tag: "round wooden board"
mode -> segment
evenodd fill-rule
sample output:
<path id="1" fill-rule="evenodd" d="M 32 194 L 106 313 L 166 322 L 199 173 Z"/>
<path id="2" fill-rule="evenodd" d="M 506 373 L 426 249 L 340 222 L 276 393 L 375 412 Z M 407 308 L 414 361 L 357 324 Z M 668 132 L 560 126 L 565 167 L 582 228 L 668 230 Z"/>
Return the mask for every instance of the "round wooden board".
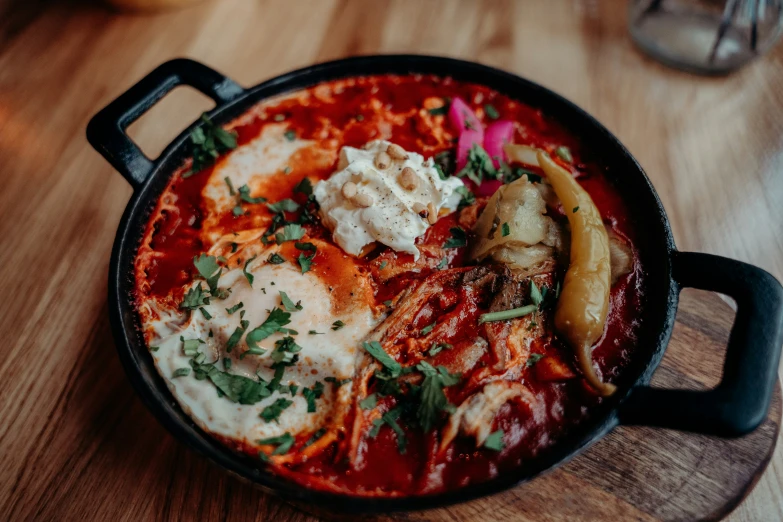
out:
<path id="1" fill-rule="evenodd" d="M 172 438 L 143 407 L 126 380 L 112 347 L 105 309 L 96 311 L 94 334 L 84 344 L 79 362 L 57 400 L 59 406 L 30 454 L 3 457 L 24 458 L 27 463 L 3 502 L 2 511 L 11 520 L 155 520 L 250 520 L 299 521 L 351 519 L 330 513 L 309 514 L 265 493 L 216 467 Z M 499 521 L 678 520 L 718 519 L 730 511 L 750 490 L 770 459 L 777 437 L 781 415 L 781 396 L 778 388 L 768 419 L 756 432 L 741 439 L 727 440 L 650 428 L 619 428 L 567 465 L 528 484 L 488 498 L 445 509 L 383 517 L 378 520 L 446 521 L 465 520 Z M 719 381 L 725 344 L 733 316 L 731 308 L 716 295 L 688 290 L 682 296 L 678 320 L 669 349 L 653 381 L 655 385 L 700 388 L 712 386 Z"/>

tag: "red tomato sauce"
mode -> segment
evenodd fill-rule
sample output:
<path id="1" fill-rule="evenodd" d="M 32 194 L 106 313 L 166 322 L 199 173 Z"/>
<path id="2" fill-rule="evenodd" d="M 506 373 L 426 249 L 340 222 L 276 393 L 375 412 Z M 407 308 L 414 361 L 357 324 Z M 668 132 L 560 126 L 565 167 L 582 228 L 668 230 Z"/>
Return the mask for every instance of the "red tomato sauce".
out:
<path id="1" fill-rule="evenodd" d="M 345 145 L 360 147 L 370 140 L 384 138 L 427 157 L 455 148 L 456 131 L 450 127 L 446 117 L 428 112 L 453 97 L 462 97 L 486 125 L 491 122 L 484 107 L 491 103 L 501 119 L 516 121 L 515 142 L 550 150 L 562 145 L 570 148 L 579 182 L 589 192 L 609 229 L 632 244 L 636 235 L 629 222 L 626 206 L 602 173 L 601 165 L 588 162 L 589 152 L 581 149 L 579 138 L 538 110 L 484 87 L 431 76 L 378 76 L 337 81 L 308 90 L 306 94 L 261 107 L 232 125 L 241 146 L 258 136 L 266 125 L 284 120 L 299 138 L 328 143 L 336 150 Z M 366 495 L 413 495 L 448 490 L 487 480 L 536 456 L 589 414 L 589 409 L 601 401 L 581 379 L 573 352 L 551 332 L 534 342 L 531 352 L 544 355 L 558 367 L 565 367 L 575 377 L 563 380 L 547 380 L 550 363 L 528 367 L 520 378 L 543 405 L 543 419 L 533 423 L 530 409 L 508 402 L 496 417 L 494 429 L 503 429 L 505 447 L 501 452 L 476 447 L 475 439 L 459 436 L 443 455 L 438 455 L 438 429 L 428 433 L 399 420 L 408 442 L 404 455 L 399 452 L 397 436 L 387 424 L 382 426 L 376 438 L 363 437 L 360 448 L 361 464 L 347 462 L 336 445 L 302 464 L 276 467 L 275 471 L 308 487 Z M 175 173 L 149 224 L 145 254 L 137 260 L 137 296 L 166 296 L 191 280 L 196 275 L 191 259 L 209 248 L 202 225 L 208 209 L 201 196 L 212 169 L 207 169 L 187 178 Z M 634 270 L 612 287 L 606 331 L 592 354 L 604 379 L 616 380 L 633 354 L 637 318 L 642 304 L 642 263 L 634 252 Z M 382 262 L 412 262 L 412 257 L 380 246 L 359 261 L 372 275 L 377 307 L 436 270 L 467 265 L 466 248 L 445 249 L 441 267 L 432 266 L 383 279 Z M 411 335 L 448 313 L 459 313 L 460 329 L 450 340 L 454 345 L 484 332 L 477 318 L 487 310 L 487 296 L 467 295 L 465 288 L 451 287 L 427 304 L 410 328 Z M 318 165 L 304 153 L 295 155 L 290 175 L 275 175 L 264 196 L 272 203 L 290 197 L 303 204 L 306 198 L 293 189 L 306 176 L 314 182 L 329 177 L 337 165 Z M 460 211 L 443 217 L 416 242 L 421 246 L 440 247 L 451 235 L 450 229 L 459 225 Z M 236 217 L 229 212 L 219 218 L 222 231 L 242 230 L 254 217 L 271 215 L 264 205 L 248 206 L 250 214 Z M 310 236 L 328 240 L 331 234 L 319 224 L 307 225 Z M 458 404 L 467 392 L 458 385 L 447 389 L 448 398 Z M 255 455 L 258 450 L 229 440 L 224 443 Z M 487 353 L 476 362 L 474 372 L 492 363 Z M 552 331 L 551 311 L 541 314 L 547 333 Z M 386 411 L 395 405 L 395 398 L 385 397 L 378 401 Z M 555 220 L 565 221 L 562 211 L 549 212 Z M 444 352 L 441 360 L 448 362 L 449 353 Z"/>

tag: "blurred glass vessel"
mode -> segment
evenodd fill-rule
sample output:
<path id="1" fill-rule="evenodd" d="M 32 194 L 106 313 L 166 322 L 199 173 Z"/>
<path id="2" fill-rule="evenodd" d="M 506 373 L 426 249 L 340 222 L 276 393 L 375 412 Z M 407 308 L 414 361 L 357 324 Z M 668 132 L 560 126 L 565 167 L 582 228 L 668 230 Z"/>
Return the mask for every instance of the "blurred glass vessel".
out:
<path id="1" fill-rule="evenodd" d="M 735 70 L 768 50 L 779 38 L 783 29 L 783 0 L 632 0 L 629 5 L 629 24 L 631 35 L 640 48 L 658 60 L 670 66 L 699 74 L 724 74 Z"/>

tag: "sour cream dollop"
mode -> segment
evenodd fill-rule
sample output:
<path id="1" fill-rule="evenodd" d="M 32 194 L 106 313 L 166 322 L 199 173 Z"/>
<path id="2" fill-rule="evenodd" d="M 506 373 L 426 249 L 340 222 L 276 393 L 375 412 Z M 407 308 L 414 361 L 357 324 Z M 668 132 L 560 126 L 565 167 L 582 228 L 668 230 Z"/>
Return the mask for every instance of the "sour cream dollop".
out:
<path id="1" fill-rule="evenodd" d="M 358 256 L 365 246 L 377 241 L 397 251 L 410 253 L 418 260 L 419 252 L 414 241 L 426 232 L 431 224 L 414 210 L 428 207 L 438 213 L 444 208 L 450 212 L 456 209 L 462 196 L 455 191 L 464 184 L 455 176 L 442 181 L 436 169 L 433 158 L 424 159 L 420 154 L 404 151 L 405 159 L 390 157 L 389 167 L 379 169 L 375 159 L 388 150 L 391 143 L 385 140 L 371 141 L 361 149 L 346 146 L 341 149 L 337 171 L 328 179 L 315 184 L 314 195 L 319 204 L 323 224 L 332 231 L 334 241 L 347 253 Z M 348 198 L 343 192 L 343 187 L 350 182 L 356 185 L 356 194 L 369 196 L 371 202 L 366 207 L 367 197 L 363 202 L 354 196 Z M 406 167 L 411 169 L 415 177 L 415 189 L 409 181 L 403 187 L 402 174 Z"/>

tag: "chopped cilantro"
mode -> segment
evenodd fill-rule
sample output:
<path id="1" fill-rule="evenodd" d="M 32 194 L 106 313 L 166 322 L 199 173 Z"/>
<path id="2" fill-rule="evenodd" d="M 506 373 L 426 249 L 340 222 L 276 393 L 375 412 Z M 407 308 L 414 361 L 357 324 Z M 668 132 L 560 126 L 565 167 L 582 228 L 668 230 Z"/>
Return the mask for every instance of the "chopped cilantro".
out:
<path id="1" fill-rule="evenodd" d="M 243 302 L 240 302 L 235 305 L 229 308 L 225 309 L 228 314 L 232 315 L 237 311 L 243 308 L 244 305 Z"/>
<path id="2" fill-rule="evenodd" d="M 389 355 L 377 341 L 372 341 L 368 342 L 363 342 L 363 347 L 367 352 L 387 369 L 392 377 L 397 377 L 400 375 L 402 368 L 400 364 Z"/>
<path id="3" fill-rule="evenodd" d="M 200 306 L 199 310 L 202 314 L 206 320 L 210 320 L 212 317 L 205 308 L 201 307 Z"/>
<path id="4" fill-rule="evenodd" d="M 239 195 L 241 200 L 248 203 L 253 204 L 263 203 L 267 201 L 265 197 L 250 197 L 250 189 L 247 185 L 243 185 L 238 189 Z"/>
<path id="5" fill-rule="evenodd" d="M 232 350 L 238 343 L 249 325 L 249 321 L 242 319 L 240 322 L 240 326 L 236 328 L 228 340 L 226 346 L 226 352 L 230 353 Z"/>
<path id="6" fill-rule="evenodd" d="M 435 322 L 434 322 L 430 324 L 421 329 L 421 330 L 420 334 L 423 336 L 428 334 L 432 331 L 436 324 Z"/>
<path id="7" fill-rule="evenodd" d="M 273 455 L 281 455 L 287 453 L 293 445 L 296 439 L 289 433 L 287 432 L 280 436 L 263 439 L 256 441 L 261 445 L 275 445 L 276 447 L 272 454 Z"/>
<path id="8" fill-rule="evenodd" d="M 502 237 L 507 237 L 510 233 L 510 227 L 508 223 L 504 222 L 501 227 L 501 231 Z"/>
<path id="9" fill-rule="evenodd" d="M 209 304 L 209 296 L 203 292 L 200 281 L 197 286 L 193 287 L 187 291 L 182 301 L 179 306 L 180 309 L 193 310 L 200 308 L 201 306 Z"/>
<path id="10" fill-rule="evenodd" d="M 528 358 L 528 359 L 526 363 L 526 368 L 530 368 L 531 367 L 541 360 L 544 356 L 543 354 L 535 353 L 531 353 Z"/>
<path id="11" fill-rule="evenodd" d="M 240 355 L 240 359 L 244 359 L 246 356 L 251 355 L 262 355 L 266 353 L 266 350 L 262 348 L 258 347 L 252 347 L 247 350 Z"/>
<path id="12" fill-rule="evenodd" d="M 303 306 L 301 305 L 301 301 L 299 301 L 295 304 L 284 291 L 279 291 L 281 298 L 281 302 L 285 310 L 289 312 L 299 311 L 303 309 Z"/>
<path id="13" fill-rule="evenodd" d="M 247 269 L 249 264 L 256 259 L 257 255 L 245 261 L 243 268 L 243 274 L 247 280 L 250 286 L 252 287 L 254 280 L 254 275 L 250 273 Z"/>
<path id="14" fill-rule="evenodd" d="M 428 109 L 428 112 L 432 115 L 443 115 L 447 114 L 449 109 L 449 104 L 447 103 L 443 103 L 445 104 L 439 107 Z"/>
<path id="15" fill-rule="evenodd" d="M 284 213 L 284 211 L 291 212 L 298 210 L 299 206 L 296 202 L 291 199 L 285 199 L 273 204 L 267 203 L 267 208 L 272 212 L 276 214 Z"/>
<path id="16" fill-rule="evenodd" d="M 309 330 L 308 334 L 311 335 L 322 335 L 325 333 L 314 331 L 316 330 Z"/>
<path id="17" fill-rule="evenodd" d="M 383 270 L 388 264 L 388 262 L 389 261 L 385 260 L 384 261 L 383 260 L 379 266 L 379 270 Z"/>
<path id="18" fill-rule="evenodd" d="M 216 257 L 203 254 L 193 259 L 193 263 L 200 276 L 206 280 L 212 295 L 217 297 L 219 293 L 217 287 L 222 270 L 218 262 Z"/>
<path id="19" fill-rule="evenodd" d="M 471 205 L 475 203 L 476 201 L 475 195 L 465 186 L 461 185 L 454 190 L 462 197 L 458 205 L 460 209 Z"/>
<path id="20" fill-rule="evenodd" d="M 296 138 L 296 132 L 293 130 L 288 130 L 284 133 L 284 137 L 289 141 L 294 141 Z"/>
<path id="21" fill-rule="evenodd" d="M 474 144 L 468 153 L 468 158 L 466 164 L 460 171 L 456 173 L 456 177 L 466 177 L 472 181 L 477 185 L 481 184 L 485 178 L 494 179 L 498 176 L 498 172 L 495 168 L 492 159 L 484 149 L 479 144 Z"/>
<path id="22" fill-rule="evenodd" d="M 443 248 L 447 249 L 454 248 L 458 248 L 463 247 L 467 245 L 467 236 L 465 231 L 460 227 L 453 227 L 449 229 L 452 235 L 444 244 Z"/>
<path id="23" fill-rule="evenodd" d="M 297 242 L 299 241 L 295 242 L 295 247 L 299 250 L 316 252 L 317 250 L 316 246 L 312 243 L 308 242 Z"/>
<path id="24" fill-rule="evenodd" d="M 486 114 L 489 118 L 494 120 L 498 119 L 500 115 L 494 106 L 490 104 L 485 104 L 484 109 Z"/>
<path id="25" fill-rule="evenodd" d="M 265 408 L 260 414 L 260 418 L 267 422 L 277 421 L 284 410 L 293 404 L 293 401 L 279 397 L 275 402 Z"/>
<path id="26" fill-rule="evenodd" d="M 305 448 L 311 445 L 317 441 L 321 438 L 326 434 L 327 430 L 326 428 L 321 428 L 315 432 L 305 443 L 302 448 Z"/>
<path id="27" fill-rule="evenodd" d="M 441 259 L 436 267 L 436 269 L 441 270 L 447 266 L 448 264 L 448 259 L 449 258 L 445 257 Z"/>
<path id="28" fill-rule="evenodd" d="M 576 213 L 579 209 L 581 207 L 577 206 L 573 208 L 573 213 Z"/>
<path id="29" fill-rule="evenodd" d="M 232 360 L 229 358 L 227 357 L 223 359 L 223 364 L 225 372 L 230 370 L 232 365 Z"/>
<path id="30" fill-rule="evenodd" d="M 539 289 L 533 280 L 531 278 L 530 285 L 530 298 L 534 305 L 540 306 L 544 299 L 544 297 Z"/>
<path id="31" fill-rule="evenodd" d="M 285 262 L 285 258 L 284 258 L 280 255 L 278 253 L 274 253 L 269 256 L 268 261 L 269 263 L 274 264 L 281 264 Z"/>
<path id="32" fill-rule="evenodd" d="M 503 440 L 504 432 L 501 430 L 497 430 L 489 435 L 485 440 L 483 446 L 488 449 L 499 452 L 505 447 Z"/>
<path id="33" fill-rule="evenodd" d="M 294 187 L 293 192 L 296 193 L 300 193 L 309 196 L 313 194 L 313 189 L 311 181 L 306 176 Z"/>
<path id="34" fill-rule="evenodd" d="M 149 346 L 150 351 L 152 352 L 156 352 L 158 351 L 160 347 L 158 346 Z"/>
<path id="35" fill-rule="evenodd" d="M 454 347 L 450 344 L 446 343 L 434 343 L 428 352 L 429 356 L 434 356 L 441 352 L 444 349 L 451 349 Z"/>
<path id="36" fill-rule="evenodd" d="M 226 176 L 225 178 L 224 176 L 224 180 L 229 189 L 229 192 L 231 196 L 237 195 L 236 194 L 236 192 L 231 181 L 230 177 Z"/>
<path id="37" fill-rule="evenodd" d="M 311 269 L 312 261 L 316 254 L 309 255 L 311 256 L 307 256 L 302 253 L 298 257 L 298 262 L 301 268 L 301 273 L 303 274 L 307 272 Z"/>
<path id="38" fill-rule="evenodd" d="M 345 325 L 345 323 L 340 320 L 336 320 L 338 321 L 334 321 L 332 325 L 332 330 L 336 331 L 344 327 Z"/>
<path id="39" fill-rule="evenodd" d="M 271 356 L 272 359 L 276 365 L 285 366 L 293 365 L 298 356 L 296 354 L 302 350 L 302 347 L 297 344 L 292 336 L 287 336 L 275 342 L 275 348 Z"/>
<path id="40" fill-rule="evenodd" d="M 184 173 L 182 177 L 187 178 L 213 164 L 220 154 L 224 153 L 237 147 L 237 137 L 235 132 L 230 132 L 213 123 L 206 114 L 202 114 L 200 119 L 203 124 L 199 127 L 194 129 L 190 134 L 192 161 L 191 169 Z"/>
<path id="41" fill-rule="evenodd" d="M 294 223 L 290 223 L 292 224 L 287 224 L 283 227 L 283 231 L 276 234 L 275 237 L 277 244 L 279 245 L 287 241 L 292 241 L 300 239 L 304 236 L 305 230 L 301 225 Z"/>
<path id="42" fill-rule="evenodd" d="M 422 382 L 419 398 L 420 402 L 416 414 L 418 420 L 424 432 L 428 432 L 435 426 L 441 411 L 451 411 L 455 408 L 448 401 L 442 389 L 457 384 L 461 378 L 461 374 L 450 374 L 443 365 L 436 368 L 426 362 L 422 361 L 415 367 L 426 376 Z"/>
<path id="43" fill-rule="evenodd" d="M 397 422 L 402 412 L 402 408 L 396 408 L 387 412 L 379 419 L 375 419 L 373 422 L 373 429 L 368 433 L 369 437 L 374 438 L 378 435 L 381 426 L 385 423 L 394 431 L 397 437 L 398 451 L 402 454 L 406 453 L 407 440 L 404 431 Z"/>
<path id="44" fill-rule="evenodd" d="M 290 322 L 290 313 L 285 312 L 279 308 L 275 307 L 269 314 L 267 318 L 262 324 L 251 331 L 247 335 L 246 341 L 249 347 L 258 347 L 257 343 L 275 333 L 281 331 L 288 331 L 282 328 Z"/>
<path id="45" fill-rule="evenodd" d="M 377 398 L 375 393 L 374 393 L 367 396 L 366 398 L 359 402 L 359 405 L 362 410 L 369 410 L 375 408 L 377 405 Z"/>
<path id="46" fill-rule="evenodd" d="M 191 370 L 190 368 L 184 367 L 183 368 L 179 368 L 175 370 L 172 374 L 172 378 L 176 378 L 186 376 L 190 374 Z"/>
<path id="47" fill-rule="evenodd" d="M 387 300 L 383 301 L 383 303 L 385 306 L 390 307 L 392 306 L 393 302 L 392 300 Z"/>
<path id="48" fill-rule="evenodd" d="M 350 378 L 343 379 L 338 381 L 335 377 L 325 377 L 324 381 L 328 382 L 333 384 L 338 388 L 347 383 L 352 382 Z"/>

